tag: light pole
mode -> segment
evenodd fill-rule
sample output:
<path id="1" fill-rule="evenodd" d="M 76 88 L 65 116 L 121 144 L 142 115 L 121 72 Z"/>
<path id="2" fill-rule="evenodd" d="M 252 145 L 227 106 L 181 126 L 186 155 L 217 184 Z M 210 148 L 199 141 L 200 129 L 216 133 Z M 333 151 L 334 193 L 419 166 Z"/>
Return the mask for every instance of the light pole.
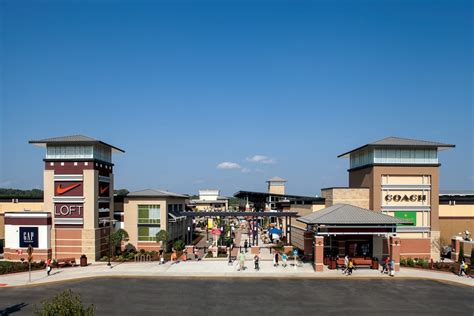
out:
<path id="1" fill-rule="evenodd" d="M 107 266 L 111 267 L 111 229 L 112 225 L 110 225 L 110 224 L 114 224 L 118 221 L 117 220 L 109 218 L 101 218 L 103 219 L 99 219 L 99 223 L 105 224 L 109 224 L 109 232 L 108 241 L 108 246 L 109 250 L 108 261 Z"/>

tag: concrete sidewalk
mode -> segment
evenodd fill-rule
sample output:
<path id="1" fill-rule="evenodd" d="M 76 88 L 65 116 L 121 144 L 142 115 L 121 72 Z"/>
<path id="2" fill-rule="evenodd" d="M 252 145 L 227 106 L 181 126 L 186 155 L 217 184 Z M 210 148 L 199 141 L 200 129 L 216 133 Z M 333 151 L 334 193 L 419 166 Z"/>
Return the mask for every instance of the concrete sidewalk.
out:
<path id="1" fill-rule="evenodd" d="M 273 278 L 300 278 L 323 279 L 328 278 L 355 279 L 359 278 L 366 279 L 396 279 L 402 278 L 427 279 L 455 283 L 474 287 L 474 280 L 448 273 L 431 271 L 425 271 L 418 269 L 403 268 L 393 278 L 374 270 L 366 269 L 356 269 L 352 276 L 343 276 L 340 270 L 325 270 L 319 273 L 314 272 L 311 263 L 305 263 L 295 268 L 291 265 L 285 268 L 280 266 L 276 268 L 268 261 L 262 261 L 260 265 L 260 271 L 254 271 L 252 261 L 246 261 L 247 270 L 237 271 L 237 262 L 230 266 L 226 261 L 191 261 L 160 265 L 156 262 L 138 263 L 113 263 L 112 268 L 108 267 L 105 263 L 95 263 L 85 267 L 73 267 L 57 269 L 53 269 L 51 276 L 47 276 L 44 270 L 32 272 L 32 282 L 28 282 L 28 273 L 17 273 L 0 276 L 0 284 L 4 287 L 14 286 L 37 285 L 53 282 L 62 282 L 74 279 L 108 277 L 183 277 L 187 278 L 238 277 Z"/>

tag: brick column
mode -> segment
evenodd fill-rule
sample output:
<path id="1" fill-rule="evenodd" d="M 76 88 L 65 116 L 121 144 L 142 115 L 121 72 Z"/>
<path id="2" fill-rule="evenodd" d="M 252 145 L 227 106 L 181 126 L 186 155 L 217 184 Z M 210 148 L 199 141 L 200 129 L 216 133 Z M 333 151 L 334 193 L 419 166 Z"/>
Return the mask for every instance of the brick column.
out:
<path id="1" fill-rule="evenodd" d="M 389 250 L 389 254 L 392 261 L 393 259 L 395 263 L 394 267 L 396 272 L 400 270 L 400 238 L 398 237 L 390 237 Z"/>
<path id="2" fill-rule="evenodd" d="M 317 272 L 321 272 L 323 271 L 324 249 L 324 237 L 320 236 L 316 236 L 314 239 L 314 270 Z"/>
<path id="3" fill-rule="evenodd" d="M 451 253 L 451 260 L 455 261 L 453 262 L 458 262 L 459 257 L 460 245 L 461 243 L 459 239 L 457 238 L 453 238 L 451 241 L 452 250 Z"/>

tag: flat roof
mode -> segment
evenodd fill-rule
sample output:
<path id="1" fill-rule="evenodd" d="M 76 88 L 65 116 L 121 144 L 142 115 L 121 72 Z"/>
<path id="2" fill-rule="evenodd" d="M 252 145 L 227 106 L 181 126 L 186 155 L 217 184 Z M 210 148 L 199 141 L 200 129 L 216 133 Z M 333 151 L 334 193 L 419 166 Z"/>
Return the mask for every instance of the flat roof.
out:
<path id="1" fill-rule="evenodd" d="M 446 149 L 455 147 L 455 145 L 429 141 L 419 140 L 406 138 L 394 137 L 387 137 L 380 140 L 375 141 L 361 146 L 344 153 L 337 156 L 338 158 L 343 157 L 348 157 L 351 153 L 367 148 L 435 148 L 438 150 L 442 149 Z"/>
<path id="2" fill-rule="evenodd" d="M 138 197 L 170 197 L 185 198 L 189 198 L 189 196 L 187 195 L 172 192 L 164 190 L 156 189 L 145 189 L 139 191 L 131 192 L 126 195 L 126 197 L 133 197 L 131 198 Z"/>
<path id="3" fill-rule="evenodd" d="M 180 215 L 190 217 L 225 217 L 285 217 L 283 216 L 296 217 L 298 212 L 236 212 L 232 211 L 210 212 L 194 212 L 191 211 L 187 212 L 181 212 Z"/>
<path id="4" fill-rule="evenodd" d="M 115 152 L 119 152 L 124 153 L 125 151 L 117 147 L 104 142 L 94 138 L 82 135 L 71 135 L 67 136 L 48 138 L 37 140 L 30 140 L 29 143 L 44 147 L 48 145 L 69 145 L 73 144 L 90 145 L 100 144 L 111 148 Z"/>

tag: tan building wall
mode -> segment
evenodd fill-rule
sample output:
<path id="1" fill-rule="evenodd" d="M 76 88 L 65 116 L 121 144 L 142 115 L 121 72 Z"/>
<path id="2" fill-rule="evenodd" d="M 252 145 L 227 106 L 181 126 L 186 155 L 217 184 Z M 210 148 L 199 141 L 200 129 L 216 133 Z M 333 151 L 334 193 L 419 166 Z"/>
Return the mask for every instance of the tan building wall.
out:
<path id="1" fill-rule="evenodd" d="M 349 204 L 363 208 L 369 209 L 369 198 L 370 190 L 367 188 L 329 188 L 321 190 L 321 194 L 325 199 L 325 207 L 331 206 L 335 204 Z"/>
<path id="2" fill-rule="evenodd" d="M 445 245 L 449 245 L 450 241 L 453 236 L 459 236 L 459 234 L 467 230 L 472 234 L 474 231 L 474 218 L 462 218 L 448 217 L 440 218 L 440 234 L 441 242 Z"/>
<path id="3" fill-rule="evenodd" d="M 430 233 L 400 233 L 398 234 L 401 239 L 424 238 L 428 240 L 415 242 L 406 240 L 405 244 L 424 244 L 423 248 L 418 255 L 425 254 L 426 242 L 431 250 L 431 257 L 435 260 L 439 260 L 439 251 L 433 246 L 435 242 L 440 236 L 439 213 L 439 166 L 371 166 L 364 168 L 349 171 L 349 187 L 367 187 L 370 189 L 369 196 L 370 197 L 369 208 L 376 211 L 381 211 L 382 207 L 382 200 L 384 192 L 382 190 L 382 183 L 387 184 L 387 181 L 393 185 L 431 184 L 429 192 L 425 191 L 428 196 L 428 201 L 430 209 L 429 214 L 429 219 Z M 402 246 L 402 256 L 404 251 L 409 248 Z M 417 226 L 420 226 L 417 219 Z M 419 218 L 423 220 L 426 218 Z"/>
<path id="4" fill-rule="evenodd" d="M 285 186 L 286 185 L 282 184 L 269 183 L 268 186 L 268 193 L 274 194 L 278 194 L 283 195 L 285 194 Z"/>
<path id="5" fill-rule="evenodd" d="M 6 212 L 21 212 L 27 210 L 32 212 L 39 211 L 44 211 L 44 202 L 21 202 L 15 203 L 11 202 L 0 202 L 0 239 L 5 239 L 4 214 Z"/>
<path id="6" fill-rule="evenodd" d="M 159 250 L 160 248 L 156 242 L 152 241 L 138 241 L 138 205 L 160 205 L 160 228 L 169 232 L 168 214 L 167 207 L 168 204 L 182 204 L 186 205 L 186 199 L 182 198 L 149 197 L 137 198 L 139 197 L 126 197 L 124 200 L 124 229 L 129 233 L 129 243 L 133 244 L 137 249 L 154 250 Z M 170 236 L 173 240 L 176 236 Z"/>

